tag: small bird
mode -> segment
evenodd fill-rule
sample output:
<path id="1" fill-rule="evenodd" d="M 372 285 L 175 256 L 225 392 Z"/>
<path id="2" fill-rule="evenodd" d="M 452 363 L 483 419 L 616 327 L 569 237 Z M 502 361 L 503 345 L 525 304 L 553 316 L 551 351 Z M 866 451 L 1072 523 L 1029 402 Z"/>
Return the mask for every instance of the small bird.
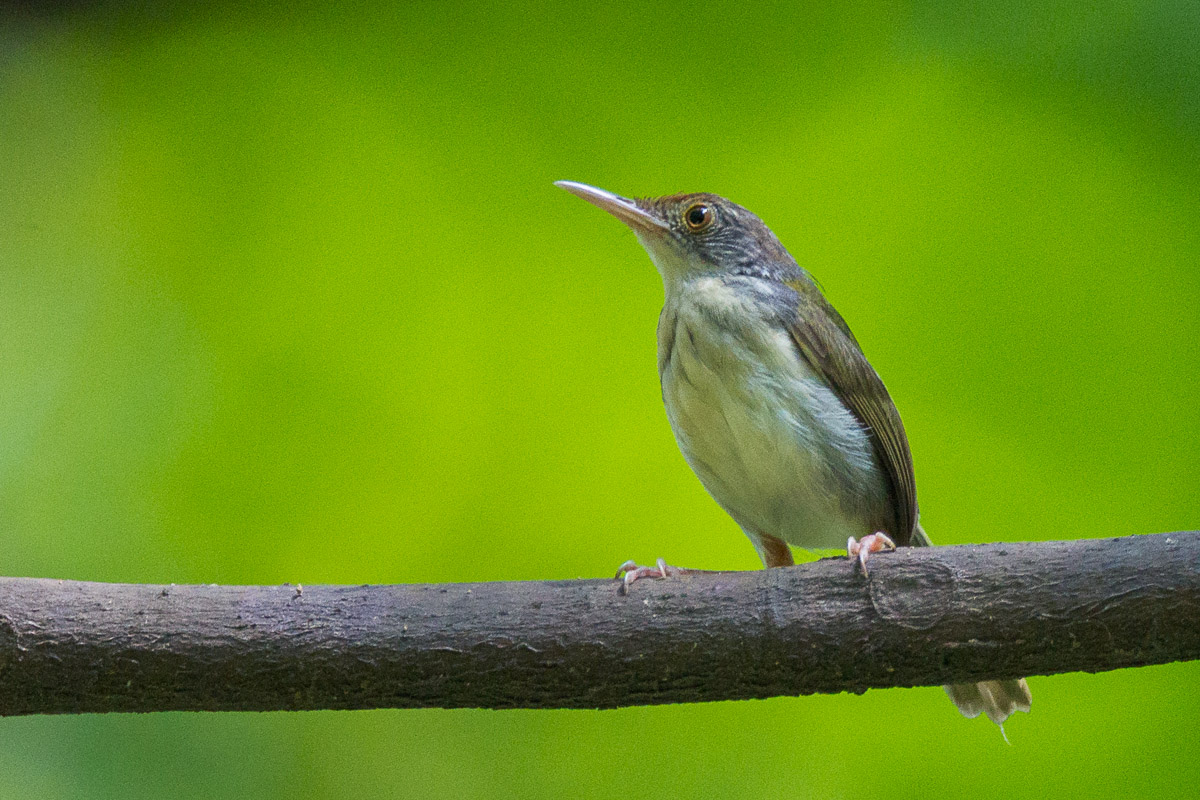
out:
<path id="1" fill-rule="evenodd" d="M 684 457 L 712 497 L 741 526 L 767 568 L 793 565 L 790 547 L 833 548 L 844 542 L 865 573 L 869 554 L 898 546 L 929 546 L 931 542 L 919 524 L 913 467 L 908 441 L 898 411 L 844 320 L 763 222 L 747 209 L 708 192 L 631 200 L 585 184 L 561 180 L 555 184 L 612 214 L 631 228 L 663 278 L 666 299 L 657 325 L 658 369 L 667 417 Z M 1000 726 L 1015 710 L 1029 711 L 1032 696 L 1024 679 L 946 686 L 946 691 L 965 717 L 985 715 Z M 684 571 L 660 560 L 653 568 L 624 563 L 625 586 L 641 578 L 662 578 Z"/>

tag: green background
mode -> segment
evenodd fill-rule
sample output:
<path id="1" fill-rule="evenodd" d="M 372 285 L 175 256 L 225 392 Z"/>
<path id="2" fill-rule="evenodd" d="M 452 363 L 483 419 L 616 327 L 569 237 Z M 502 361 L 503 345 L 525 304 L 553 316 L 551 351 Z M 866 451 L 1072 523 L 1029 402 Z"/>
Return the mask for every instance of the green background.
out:
<path id="1" fill-rule="evenodd" d="M 592 2 L 533 6 L 420 3 L 330 11 L 234 5 L 189 11 L 101 4 L 0 16 L 0 573 L 130 582 L 321 583 L 480 581 L 608 576 L 627 557 L 714 568 L 756 568 L 754 550 L 696 482 L 675 447 L 661 407 L 653 348 L 662 283 L 634 239 L 618 222 L 550 184 L 573 178 L 629 195 L 715 190 L 758 212 L 823 284 L 891 389 L 912 439 L 924 525 L 938 543 L 1111 536 L 1198 527 L 1200 515 L 1196 398 L 1200 395 L 1200 12 L 1195 2 L 831 6 Z M 1200 664 L 1101 674 L 1033 678 L 1034 712 L 1009 721 L 1010 747 L 988 722 L 962 720 L 938 688 L 600 712 L 405 711 L 56 717 L 0 719 L 0 797 L 564 797 L 660 796 L 997 797 L 1190 796 L 1200 777 L 1195 753 Z"/>

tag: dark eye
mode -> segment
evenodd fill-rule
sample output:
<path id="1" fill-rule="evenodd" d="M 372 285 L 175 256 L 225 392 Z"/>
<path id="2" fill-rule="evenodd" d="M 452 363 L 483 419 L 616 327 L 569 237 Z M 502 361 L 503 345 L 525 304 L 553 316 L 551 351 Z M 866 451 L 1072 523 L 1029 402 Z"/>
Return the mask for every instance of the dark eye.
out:
<path id="1" fill-rule="evenodd" d="M 683 214 L 683 221 L 690 231 L 697 232 L 704 230 L 713 223 L 715 216 L 713 208 L 707 204 L 701 203 L 696 203 L 687 207 Z"/>

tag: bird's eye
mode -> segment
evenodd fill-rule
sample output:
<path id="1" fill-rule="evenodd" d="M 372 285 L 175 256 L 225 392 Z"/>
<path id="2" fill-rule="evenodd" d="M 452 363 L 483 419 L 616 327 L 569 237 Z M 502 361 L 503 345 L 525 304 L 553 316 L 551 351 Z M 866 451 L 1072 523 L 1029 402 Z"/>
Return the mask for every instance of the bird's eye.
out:
<path id="1" fill-rule="evenodd" d="M 710 226 L 713 222 L 715 217 L 715 213 L 712 207 L 704 203 L 694 203 L 686 208 L 682 215 L 684 223 L 691 232 L 699 232 L 704 230 Z"/>

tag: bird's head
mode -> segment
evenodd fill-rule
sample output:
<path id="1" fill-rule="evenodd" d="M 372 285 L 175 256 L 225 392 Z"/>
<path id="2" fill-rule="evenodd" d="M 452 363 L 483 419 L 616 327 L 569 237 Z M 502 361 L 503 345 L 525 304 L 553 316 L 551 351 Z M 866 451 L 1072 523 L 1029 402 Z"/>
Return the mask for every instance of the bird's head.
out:
<path id="1" fill-rule="evenodd" d="M 588 185 L 569 181 L 557 181 L 556 185 L 611 213 L 631 228 L 661 274 L 668 287 L 693 277 L 738 271 L 769 276 L 780 270 L 790 272 L 796 269 L 794 261 L 776 237 L 757 216 L 729 200 L 710 193 L 681 194 L 654 198 L 628 199 Z"/>

